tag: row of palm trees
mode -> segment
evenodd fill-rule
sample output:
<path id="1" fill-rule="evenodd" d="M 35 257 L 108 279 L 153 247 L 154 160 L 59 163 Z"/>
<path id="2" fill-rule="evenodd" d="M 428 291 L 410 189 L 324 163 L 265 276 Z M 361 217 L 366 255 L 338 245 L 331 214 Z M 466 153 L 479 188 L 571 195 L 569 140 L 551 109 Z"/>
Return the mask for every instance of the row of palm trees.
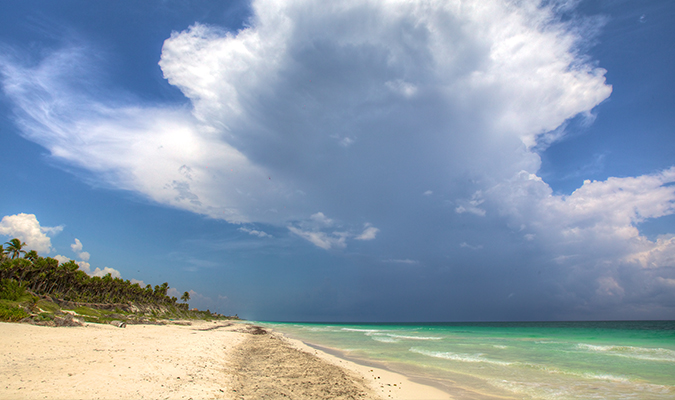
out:
<path id="1" fill-rule="evenodd" d="M 169 286 L 167 282 L 153 287 L 149 284 L 142 288 L 139 284 L 133 284 L 128 280 L 112 277 L 109 273 L 102 277 L 87 275 L 73 260 L 59 264 L 58 260 L 48 257 L 44 258 L 38 255 L 34 250 L 28 251 L 22 249 L 27 245 L 18 239 L 13 239 L 0 246 L 0 279 L 17 281 L 35 294 L 47 295 L 64 300 L 89 303 L 132 303 L 143 304 L 172 305 L 187 309 L 188 303 L 177 303 L 177 297 L 169 297 L 167 293 Z M 189 293 L 185 292 L 180 298 L 186 302 L 190 299 Z"/>

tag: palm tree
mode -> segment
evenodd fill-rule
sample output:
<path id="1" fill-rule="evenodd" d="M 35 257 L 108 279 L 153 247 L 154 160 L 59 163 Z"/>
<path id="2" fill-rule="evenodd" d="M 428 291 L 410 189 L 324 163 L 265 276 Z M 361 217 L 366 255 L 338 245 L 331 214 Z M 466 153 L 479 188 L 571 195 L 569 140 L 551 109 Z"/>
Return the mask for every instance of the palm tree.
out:
<path id="1" fill-rule="evenodd" d="M 6 256 L 5 249 L 3 245 L 0 245 L 0 261 L 4 260 L 5 256 Z"/>
<path id="2" fill-rule="evenodd" d="M 37 261 L 37 260 L 39 257 L 38 253 L 34 250 L 30 250 L 29 252 L 23 252 L 25 253 L 24 258 L 29 260 L 33 262 Z"/>
<path id="3" fill-rule="evenodd" d="M 190 295 L 188 291 L 184 292 L 182 296 L 181 295 L 181 300 L 187 303 L 190 299 Z"/>
<path id="4" fill-rule="evenodd" d="M 22 250 L 22 248 L 27 245 L 26 244 L 25 242 L 21 242 L 18 238 L 14 238 L 4 244 L 8 247 L 4 250 L 12 254 L 12 259 L 16 259 L 16 258 L 20 257 L 21 254 L 26 254 L 26 251 Z"/>

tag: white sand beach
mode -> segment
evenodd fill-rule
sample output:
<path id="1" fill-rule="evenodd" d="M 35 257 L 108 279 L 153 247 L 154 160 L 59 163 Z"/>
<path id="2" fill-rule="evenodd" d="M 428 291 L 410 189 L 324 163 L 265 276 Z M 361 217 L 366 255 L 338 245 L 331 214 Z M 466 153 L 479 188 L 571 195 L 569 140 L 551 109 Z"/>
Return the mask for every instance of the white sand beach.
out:
<path id="1" fill-rule="evenodd" d="M 381 369 L 356 364 L 307 346 L 301 342 L 288 339 L 277 333 L 263 332 L 243 323 L 192 321 L 192 325 L 130 325 L 125 328 L 102 324 L 87 324 L 81 327 L 49 327 L 0 322 L 0 399 L 270 399 L 277 398 L 310 399 L 451 399 L 450 395 L 438 389 L 413 382 L 402 375 Z"/>

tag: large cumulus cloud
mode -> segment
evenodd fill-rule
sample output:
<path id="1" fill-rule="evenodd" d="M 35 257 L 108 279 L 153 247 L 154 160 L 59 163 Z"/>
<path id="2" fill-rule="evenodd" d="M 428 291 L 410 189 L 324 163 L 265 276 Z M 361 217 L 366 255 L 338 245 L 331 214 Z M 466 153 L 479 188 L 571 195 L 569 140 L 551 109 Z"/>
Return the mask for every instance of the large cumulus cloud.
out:
<path id="1" fill-rule="evenodd" d="M 552 267 L 558 280 L 559 295 L 583 311 L 605 318 L 661 318 L 672 313 L 675 302 L 675 241 L 672 234 L 663 234 L 651 240 L 639 232 L 639 223 L 675 213 L 675 167 L 657 173 L 635 177 L 617 178 L 613 177 L 603 181 L 586 180 L 582 186 L 569 195 L 554 195 L 550 187 L 536 175 L 522 172 L 513 178 L 491 188 L 486 194 L 486 207 L 503 216 L 513 232 L 522 238 L 523 246 L 533 245 L 548 258 L 537 267 Z"/>
<path id="2" fill-rule="evenodd" d="M 565 120 L 594 107 L 611 93 L 601 70 L 576 57 L 577 33 L 556 20 L 552 10 L 531 1 L 516 5 L 498 1 L 474 2 L 343 1 L 329 6 L 310 1 L 254 1 L 250 27 L 234 32 L 198 24 L 182 32 L 174 32 L 163 46 L 160 64 L 166 78 L 191 100 L 188 108 L 141 104 L 128 97 L 80 91 L 82 74 L 72 75 L 73 64 L 86 71 L 93 69 L 83 47 L 60 50 L 31 68 L 4 59 L 4 90 L 15 102 L 24 131 L 29 138 L 49 148 L 54 156 L 96 172 L 117 187 L 138 191 L 159 202 L 234 222 L 282 222 L 307 217 L 317 212 L 346 213 L 334 202 L 348 203 L 357 210 L 368 203 L 363 193 L 374 187 L 390 194 L 443 179 L 445 185 L 460 176 L 505 178 L 522 169 L 535 173 L 540 160 L 530 150 L 539 136 L 560 126 Z"/>

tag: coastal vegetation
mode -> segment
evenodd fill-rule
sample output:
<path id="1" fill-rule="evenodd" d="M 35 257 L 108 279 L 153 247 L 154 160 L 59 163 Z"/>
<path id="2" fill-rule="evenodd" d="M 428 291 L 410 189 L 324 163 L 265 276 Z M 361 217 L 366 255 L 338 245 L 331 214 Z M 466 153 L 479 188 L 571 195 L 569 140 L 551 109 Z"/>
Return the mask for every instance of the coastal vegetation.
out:
<path id="1" fill-rule="evenodd" d="M 56 321 L 59 315 L 75 316 L 82 320 L 90 322 L 108 322 L 114 320 L 120 320 L 126 323 L 155 323 L 161 320 L 186 319 L 207 319 L 230 318 L 206 311 L 190 310 L 187 302 L 190 298 L 189 291 L 180 296 L 184 303 L 177 303 L 178 299 L 167 295 L 169 285 L 166 281 L 160 285 L 142 287 L 138 284 L 107 274 L 103 276 L 90 276 L 79 268 L 78 264 L 72 260 L 62 263 L 53 258 L 39 256 L 34 250 L 28 251 L 24 250 L 26 244 L 17 239 L 13 239 L 0 246 L 0 321 L 17 321 L 26 320 L 26 322 Z M 65 320 L 73 320 L 66 316 Z"/>

